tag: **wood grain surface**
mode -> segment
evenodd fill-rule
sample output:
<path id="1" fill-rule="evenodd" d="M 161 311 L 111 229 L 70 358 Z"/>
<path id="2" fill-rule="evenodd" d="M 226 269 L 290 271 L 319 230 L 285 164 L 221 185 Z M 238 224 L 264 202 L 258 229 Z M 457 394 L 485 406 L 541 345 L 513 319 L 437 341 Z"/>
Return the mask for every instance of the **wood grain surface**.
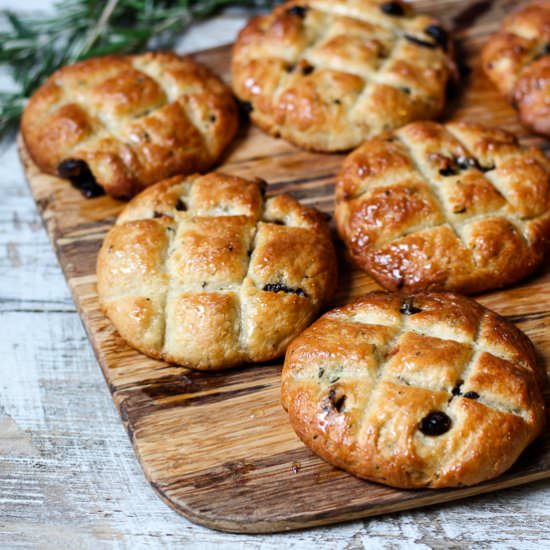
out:
<path id="1" fill-rule="evenodd" d="M 401 491 L 361 481 L 326 464 L 304 447 L 294 434 L 279 403 L 280 362 L 218 373 L 198 373 L 146 358 L 128 347 L 99 311 L 95 286 L 95 259 L 103 237 L 123 205 L 107 197 L 85 200 L 63 180 L 41 174 L 29 159 L 20 142 L 20 153 L 32 192 L 37 203 L 114 400 L 148 480 L 166 502 L 192 520 L 214 528 L 238 532 L 271 532 L 324 524 L 447 501 L 550 477 L 550 442 L 547 435 L 536 441 L 505 476 L 472 488 L 438 491 Z M 333 183 L 343 156 L 308 154 L 245 125 L 223 162 L 222 170 L 246 177 L 261 176 L 269 181 L 268 194 L 286 192 L 329 213 L 333 207 Z M 495 29 L 502 15 L 518 2 L 468 2 L 453 0 L 417 2 L 419 8 L 435 13 L 457 30 L 462 58 L 466 58 L 473 71 L 463 89 L 456 89 L 444 119 L 469 119 L 499 125 L 517 132 L 525 143 L 547 144 L 529 135 L 517 123 L 513 109 L 492 88 L 479 69 L 477 53 L 486 36 Z M 550 338 L 548 334 L 550 273 L 548 265 L 535 276 L 513 288 L 480 296 L 480 301 L 518 324 L 533 340 L 545 364 L 550 358 Z M 339 291 L 331 305 L 338 305 L 377 286 L 369 277 L 355 269 L 341 252 Z M 229 48 L 220 48 L 195 55 L 227 79 Z"/>

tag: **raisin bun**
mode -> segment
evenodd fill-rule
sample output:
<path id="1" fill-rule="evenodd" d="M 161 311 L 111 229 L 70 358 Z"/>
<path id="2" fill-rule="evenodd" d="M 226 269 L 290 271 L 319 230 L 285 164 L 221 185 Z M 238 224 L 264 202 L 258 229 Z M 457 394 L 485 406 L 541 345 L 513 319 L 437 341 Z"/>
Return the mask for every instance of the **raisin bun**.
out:
<path id="1" fill-rule="evenodd" d="M 359 477 L 401 488 L 440 488 L 472 485 L 498 476 L 510 467 L 529 443 L 543 431 L 545 415 L 541 387 L 544 375 L 537 364 L 532 344 L 522 332 L 498 315 L 467 298 L 447 293 L 428 293 L 411 296 L 374 292 L 348 305 L 325 314 L 291 343 L 288 349 L 282 376 L 282 401 L 294 430 L 306 445 L 327 461 Z"/>
<path id="2" fill-rule="evenodd" d="M 235 93 L 246 104 L 253 122 L 272 135 L 279 136 L 301 147 L 322 152 L 345 150 L 355 147 L 368 137 L 385 130 L 396 128 L 413 120 L 434 118 L 443 110 L 447 80 L 454 72 L 450 54 L 451 45 L 448 35 L 439 21 L 430 16 L 413 14 L 406 4 L 398 1 L 386 2 L 379 0 L 306 0 L 287 2 L 275 8 L 270 15 L 254 17 L 239 34 L 232 53 L 232 80 Z"/>
<path id="3" fill-rule="evenodd" d="M 242 363 L 268 361 L 281 355 L 289 342 L 313 320 L 323 303 L 332 293 L 336 278 L 336 258 L 325 217 L 318 211 L 302 206 L 287 194 L 264 199 L 261 183 L 217 173 L 204 176 L 175 177 L 149 188 L 129 203 L 105 239 L 97 263 L 98 291 L 101 306 L 120 334 L 131 346 L 152 357 L 202 370 L 228 368 Z"/>
<path id="4" fill-rule="evenodd" d="M 432 122 L 414 122 L 396 131 L 380 135 L 367 141 L 346 159 L 338 178 L 336 194 L 336 219 L 339 232 L 356 262 L 386 288 L 416 292 L 422 290 L 449 290 L 464 293 L 477 293 L 511 284 L 532 273 L 542 263 L 550 234 L 550 163 L 539 149 L 522 147 L 513 135 L 504 131 L 466 122 L 442 125 Z"/>
<path id="5" fill-rule="evenodd" d="M 23 115 L 21 129 L 26 146 L 33 160 L 43 172 L 69 179 L 89 197 L 104 192 L 118 198 L 128 198 L 154 183 L 173 175 L 207 170 L 215 163 L 235 134 L 238 126 L 238 111 L 230 90 L 209 70 L 190 59 L 166 52 L 129 56 L 112 56 L 89 59 L 63 68 L 54 73 L 31 98 Z"/>
<path id="6" fill-rule="evenodd" d="M 550 0 L 542 0 L 533 2 L 515 11 L 505 19 L 500 30 L 489 39 L 482 51 L 482 61 L 485 72 L 499 90 L 518 110 L 521 123 L 537 132 L 550 136 Z"/>

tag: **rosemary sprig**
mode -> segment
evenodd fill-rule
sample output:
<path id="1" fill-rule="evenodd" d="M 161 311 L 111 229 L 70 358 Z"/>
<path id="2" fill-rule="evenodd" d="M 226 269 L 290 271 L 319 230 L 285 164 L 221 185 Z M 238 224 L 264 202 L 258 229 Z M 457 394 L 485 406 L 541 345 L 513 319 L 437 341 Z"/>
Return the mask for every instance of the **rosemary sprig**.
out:
<path id="1" fill-rule="evenodd" d="M 58 0 L 51 14 L 20 14 L 6 10 L 0 11 L 0 64 L 8 68 L 18 88 L 15 92 L 0 92 L 0 140 L 4 139 L 16 127 L 25 105 L 26 100 L 52 72 L 64 65 L 83 59 L 106 54 L 135 52 L 150 48 L 166 48 L 171 46 L 175 40 L 194 20 L 207 17 L 225 6 L 269 6 L 275 4 L 277 0 Z"/>

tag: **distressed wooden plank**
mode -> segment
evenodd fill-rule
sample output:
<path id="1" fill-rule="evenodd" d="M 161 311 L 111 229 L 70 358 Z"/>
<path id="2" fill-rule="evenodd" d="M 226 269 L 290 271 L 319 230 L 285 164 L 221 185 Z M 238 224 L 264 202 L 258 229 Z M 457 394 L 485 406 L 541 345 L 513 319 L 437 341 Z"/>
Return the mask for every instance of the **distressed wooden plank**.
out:
<path id="1" fill-rule="evenodd" d="M 122 205 L 106 197 L 87 202 L 60 180 L 39 174 L 29 162 L 26 170 L 35 196 L 113 396 L 145 472 L 157 491 L 169 504 L 192 519 L 217 528 L 249 532 L 280 530 L 327 523 L 455 499 L 547 477 L 550 452 L 548 438 L 542 438 L 505 477 L 471 489 L 443 491 L 398 491 L 360 481 L 323 463 L 303 447 L 292 433 L 278 402 L 278 364 L 207 375 L 189 371 L 147 359 L 126 347 L 97 309 L 93 273 L 96 253 L 102 237 Z M 332 184 L 342 158 L 338 155 L 315 155 L 299 151 L 280 141 L 271 139 L 255 129 L 244 129 L 224 161 L 223 170 L 245 176 L 261 175 L 269 179 L 271 193 L 288 192 L 329 212 L 332 207 Z M 550 354 L 547 332 L 547 313 L 539 297 L 548 291 L 548 268 L 542 273 L 514 289 L 482 296 L 480 300 L 515 320 L 531 335 L 543 356 Z M 465 94 L 450 105 L 446 117 L 472 118 L 498 124 L 520 132 L 526 142 L 539 142 L 519 127 L 509 106 L 495 93 L 474 63 L 474 71 Z M 473 57 L 485 35 L 494 29 L 506 2 L 422 2 L 423 7 L 440 11 L 448 21 L 462 20 L 466 9 L 481 3 L 479 25 L 462 30 L 463 50 Z M 376 285 L 341 257 L 341 286 L 333 304 L 340 304 Z M 227 77 L 228 51 L 222 48 L 196 56 Z M 9 261 L 17 265 L 17 256 L 13 249 L 6 254 Z M 482 14 L 484 6 L 493 9 Z"/>

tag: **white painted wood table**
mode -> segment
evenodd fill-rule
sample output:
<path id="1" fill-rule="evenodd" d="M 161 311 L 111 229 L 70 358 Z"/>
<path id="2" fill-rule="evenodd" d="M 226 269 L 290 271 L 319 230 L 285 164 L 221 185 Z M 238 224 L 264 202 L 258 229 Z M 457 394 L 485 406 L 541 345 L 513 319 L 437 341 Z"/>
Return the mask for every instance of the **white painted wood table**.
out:
<path id="1" fill-rule="evenodd" d="M 252 536 L 223 534 L 192 524 L 162 503 L 145 480 L 120 422 L 27 187 L 18 160 L 14 143 L 0 154 L 0 548 L 80 549 L 125 548 L 239 548 L 278 549 L 286 547 L 309 548 L 550 548 L 550 480 L 464 501 L 319 529 L 279 535 Z M 230 42 L 245 18 L 232 12 L 196 27 L 181 40 L 178 51 L 190 51 Z M 24 8 L 47 7 L 48 2 L 25 0 Z M 0 0 L 0 8 L 23 6 L 15 0 Z"/>

